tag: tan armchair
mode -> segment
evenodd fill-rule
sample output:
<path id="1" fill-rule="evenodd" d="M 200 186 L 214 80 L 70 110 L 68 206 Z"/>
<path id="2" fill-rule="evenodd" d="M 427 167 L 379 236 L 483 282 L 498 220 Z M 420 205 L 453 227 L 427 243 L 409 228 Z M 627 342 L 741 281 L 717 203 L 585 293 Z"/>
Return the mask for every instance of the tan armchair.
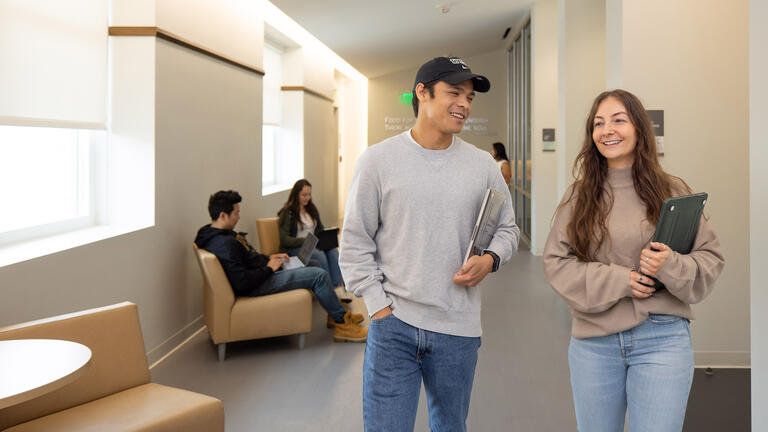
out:
<path id="1" fill-rule="evenodd" d="M 0 429 L 7 432 L 80 431 L 224 431 L 224 412 L 222 403 L 218 399 L 181 389 L 151 383 L 136 304 L 125 302 L 110 306 L 54 317 L 32 322 L 0 328 L 0 340 L 23 339 L 59 339 L 79 342 L 92 350 L 90 366 L 76 379 L 60 388 L 31 400 L 0 410 Z"/>
<path id="2" fill-rule="evenodd" d="M 288 335 L 299 334 L 299 349 L 303 348 L 306 334 L 311 330 L 312 304 L 312 297 L 309 290 L 300 289 L 258 297 L 236 297 L 217 257 L 211 253 L 192 244 L 201 269 L 204 285 L 204 320 L 214 343 L 217 344 L 219 361 L 224 361 L 226 354 L 226 343 L 230 342 Z"/>
<path id="3" fill-rule="evenodd" d="M 278 253 L 280 246 L 278 219 L 276 216 L 271 218 L 262 218 L 256 220 L 257 226 L 257 230 L 259 241 L 259 249 L 262 254 L 269 255 Z"/>

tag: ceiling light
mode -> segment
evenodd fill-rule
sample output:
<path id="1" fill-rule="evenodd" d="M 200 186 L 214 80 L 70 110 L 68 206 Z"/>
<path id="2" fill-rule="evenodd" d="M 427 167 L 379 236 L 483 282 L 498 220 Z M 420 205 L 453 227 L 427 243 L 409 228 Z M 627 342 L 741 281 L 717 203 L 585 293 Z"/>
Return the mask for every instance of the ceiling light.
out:
<path id="1" fill-rule="evenodd" d="M 450 2 L 452 3 L 439 4 L 435 5 L 435 8 L 443 14 L 447 14 L 451 11 L 451 7 L 456 3 L 454 2 Z"/>

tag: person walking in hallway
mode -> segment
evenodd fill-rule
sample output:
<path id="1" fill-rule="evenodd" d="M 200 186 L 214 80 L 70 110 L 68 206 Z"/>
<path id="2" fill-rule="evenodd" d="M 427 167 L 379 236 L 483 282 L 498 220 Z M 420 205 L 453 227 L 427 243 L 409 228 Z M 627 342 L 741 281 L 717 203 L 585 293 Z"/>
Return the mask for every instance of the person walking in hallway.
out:
<path id="1" fill-rule="evenodd" d="M 691 193 L 684 181 L 663 171 L 658 161 L 653 129 L 645 109 L 637 97 L 622 89 L 601 93 L 594 102 L 587 120 L 584 141 L 575 163 L 576 180 L 566 192 L 557 210 L 544 251 L 543 263 L 546 276 L 554 290 L 568 303 L 572 316 L 572 334 L 568 357 L 578 430 L 582 432 L 615 432 L 623 430 L 627 412 L 630 432 L 678 432 L 682 429 L 693 373 L 693 353 L 689 324 L 693 316 L 690 305 L 702 301 L 712 290 L 725 262 L 716 233 L 706 218 L 701 218 L 692 251 L 682 255 L 661 243 L 651 242 L 664 199 Z"/>
<path id="2" fill-rule="evenodd" d="M 475 92 L 487 92 L 491 85 L 485 77 L 473 73 L 462 59 L 438 57 L 420 66 L 413 88 L 413 104 L 416 121 L 412 129 L 368 148 L 358 161 L 347 202 L 341 245 L 340 264 L 348 290 L 363 298 L 372 317 L 363 365 L 363 414 L 365 431 L 413 431 L 422 379 L 427 394 L 430 430 L 437 432 L 465 431 L 471 392 L 481 333 L 479 284 L 486 275 L 510 259 L 517 247 L 519 235 L 508 189 L 496 164 L 488 153 L 456 137 L 470 114 Z M 492 241 L 484 254 L 463 261 L 485 192 L 490 187 L 504 193 L 506 198 Z"/>
<path id="3" fill-rule="evenodd" d="M 506 184 L 509 184 L 511 180 L 511 170 L 509 160 L 507 156 L 505 148 L 502 142 L 495 142 L 492 146 L 491 154 L 496 161 L 498 165 Z"/>

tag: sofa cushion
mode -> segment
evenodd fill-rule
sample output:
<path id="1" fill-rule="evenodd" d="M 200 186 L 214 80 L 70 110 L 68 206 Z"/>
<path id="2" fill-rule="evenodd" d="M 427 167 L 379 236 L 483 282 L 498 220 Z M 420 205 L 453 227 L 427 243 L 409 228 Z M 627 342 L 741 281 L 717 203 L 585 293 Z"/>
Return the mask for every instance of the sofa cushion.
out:
<path id="1" fill-rule="evenodd" d="M 224 412 L 222 403 L 217 399 L 197 393 L 152 383 L 136 387 L 12 427 L 4 432 L 75 432 L 138 431 L 161 431 L 209 432 L 224 431 Z"/>
<path id="2" fill-rule="evenodd" d="M 312 302 L 312 293 L 307 289 L 297 289 L 264 296 L 252 297 L 238 297 L 232 310 L 231 314 L 230 341 L 254 339 L 304 333 L 311 332 Z"/>

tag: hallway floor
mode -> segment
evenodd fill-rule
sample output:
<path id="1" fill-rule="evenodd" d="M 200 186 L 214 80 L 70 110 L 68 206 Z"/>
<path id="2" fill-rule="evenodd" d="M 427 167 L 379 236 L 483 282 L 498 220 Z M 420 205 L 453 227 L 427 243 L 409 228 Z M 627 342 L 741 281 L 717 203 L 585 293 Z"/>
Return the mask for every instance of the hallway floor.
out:
<path id="1" fill-rule="evenodd" d="M 362 431 L 362 367 L 364 344 L 332 343 L 332 330 L 325 328 L 326 313 L 314 302 L 313 331 L 307 336 L 305 348 L 299 352 L 296 336 L 228 344 L 226 361 L 217 362 L 216 350 L 205 331 L 200 333 L 170 357 L 152 370 L 153 381 L 207 394 L 221 399 L 225 403 L 226 431 L 282 431 L 352 432 Z M 470 411 L 467 423 L 469 431 L 576 431 L 576 425 L 570 390 L 567 353 L 570 331 L 570 317 L 565 303 L 555 295 L 544 278 L 540 258 L 522 251 L 497 273 L 489 275 L 481 285 L 483 296 L 483 336 L 477 365 Z M 426 400 L 422 389 L 415 431 L 428 432 Z M 359 311 L 363 302 L 357 298 L 352 307 Z"/>

